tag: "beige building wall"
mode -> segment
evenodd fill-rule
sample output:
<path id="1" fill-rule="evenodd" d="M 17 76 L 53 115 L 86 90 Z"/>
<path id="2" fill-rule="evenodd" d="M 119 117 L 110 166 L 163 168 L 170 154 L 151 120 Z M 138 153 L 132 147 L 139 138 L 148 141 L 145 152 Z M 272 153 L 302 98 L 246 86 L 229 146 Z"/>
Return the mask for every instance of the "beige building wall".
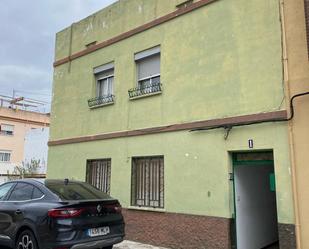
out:
<path id="1" fill-rule="evenodd" d="M 16 110 L 4 107 L 0 107 L 0 125 L 4 124 L 9 125 L 13 125 L 14 127 L 13 135 L 7 135 L 0 133 L 0 151 L 8 151 L 11 153 L 10 162 L 8 163 L 0 162 L 0 174 L 6 174 L 7 170 L 11 171 L 15 165 L 19 165 L 22 163 L 24 156 L 24 149 L 25 137 L 27 132 L 32 129 L 49 126 L 49 115 L 39 113 L 20 110 Z"/>
<path id="2" fill-rule="evenodd" d="M 309 102 L 309 94 L 295 99 L 295 115 L 293 119 L 290 123 L 290 135 L 292 164 L 294 168 L 294 181 L 296 220 L 296 228 L 298 232 L 298 248 L 309 249 L 309 197 L 308 193 L 309 187 Z M 285 70 L 285 76 L 288 98 L 300 93 L 309 92 L 309 61 L 307 43 L 306 25 L 305 16 L 305 8 L 304 4 L 306 0 L 282 0 L 282 9 L 284 14 L 283 25 L 285 29 L 285 36 L 286 46 L 284 46 L 286 52 L 284 60 L 286 65 Z"/>

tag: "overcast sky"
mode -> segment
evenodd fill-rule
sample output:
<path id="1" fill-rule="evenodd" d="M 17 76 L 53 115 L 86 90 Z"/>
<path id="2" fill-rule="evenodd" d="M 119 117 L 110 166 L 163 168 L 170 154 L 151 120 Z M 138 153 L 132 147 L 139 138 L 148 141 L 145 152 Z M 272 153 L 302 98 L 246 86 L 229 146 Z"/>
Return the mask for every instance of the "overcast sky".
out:
<path id="1" fill-rule="evenodd" d="M 16 89 L 18 95 L 45 100 L 50 98 L 51 92 L 53 68 L 55 33 L 63 29 L 73 23 L 95 12 L 116 1 L 117 0 L 15 0 L 2 0 L 0 11 L 0 94 L 12 95 L 13 89 Z"/>

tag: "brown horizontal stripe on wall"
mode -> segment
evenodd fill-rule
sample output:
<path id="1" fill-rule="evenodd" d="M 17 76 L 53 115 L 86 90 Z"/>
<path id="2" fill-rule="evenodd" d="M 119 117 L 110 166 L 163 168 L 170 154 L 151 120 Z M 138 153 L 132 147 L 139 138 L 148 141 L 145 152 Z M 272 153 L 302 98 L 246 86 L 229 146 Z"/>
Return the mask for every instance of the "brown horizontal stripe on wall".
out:
<path id="1" fill-rule="evenodd" d="M 55 140 L 49 141 L 48 145 L 51 146 L 70 144 L 76 143 L 87 142 L 117 138 L 129 137 L 145 135 L 167 132 L 173 132 L 177 131 L 197 129 L 202 128 L 210 128 L 216 126 L 232 126 L 238 124 L 247 124 L 253 122 L 267 121 L 274 120 L 282 120 L 287 118 L 287 112 L 285 110 L 281 111 L 255 114 L 225 118 L 208 120 L 179 124 L 175 124 L 157 127 L 148 128 L 133 130 L 108 133 L 86 136 Z"/>
<path id="2" fill-rule="evenodd" d="M 0 115 L 0 120 L 4 120 L 9 121 L 21 123 L 37 125 L 42 126 L 46 126 L 47 128 L 50 124 L 46 122 L 43 122 L 31 120 L 24 119 L 11 117 L 3 116 Z"/>
<path id="3" fill-rule="evenodd" d="M 197 2 L 189 5 L 185 8 L 181 8 L 169 14 L 165 15 L 145 24 L 126 32 L 121 34 L 102 42 L 76 53 L 67 57 L 54 62 L 54 67 L 61 65 L 78 58 L 91 53 L 102 48 L 106 47 L 123 40 L 135 35 L 152 28 L 169 21 L 173 19 L 188 13 L 218 0 L 201 0 Z"/>

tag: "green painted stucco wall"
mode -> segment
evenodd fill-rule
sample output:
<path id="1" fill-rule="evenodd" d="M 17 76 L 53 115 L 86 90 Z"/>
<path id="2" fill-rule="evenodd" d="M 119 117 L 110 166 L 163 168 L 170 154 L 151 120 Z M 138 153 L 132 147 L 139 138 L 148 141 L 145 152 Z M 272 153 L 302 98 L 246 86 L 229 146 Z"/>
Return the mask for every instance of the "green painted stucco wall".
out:
<path id="1" fill-rule="evenodd" d="M 277 1 L 262 0 L 220 0 L 186 15 L 86 56 L 55 68 L 51 122 L 51 140 L 107 132 L 155 126 L 253 113 L 272 111 L 282 108 L 283 99 L 280 30 Z M 156 45 L 161 45 L 161 76 L 163 91 L 162 95 L 133 101 L 129 100 L 127 91 L 136 85 L 136 67 L 133 54 Z M 90 111 L 87 104 L 87 100 L 95 95 L 95 82 L 93 72 L 93 68 L 112 61 L 115 63 L 115 70 L 114 93 L 116 97 L 115 104 L 111 106 Z M 76 25 L 75 35 L 80 34 L 80 38 L 73 39 L 73 44 L 81 42 L 83 35 L 83 25 Z M 101 40 L 98 30 L 97 40 Z M 131 14 L 133 23 L 135 15 Z"/>
<path id="2" fill-rule="evenodd" d="M 281 37 L 278 0 L 220 0 L 190 13 L 66 64 L 56 67 L 54 73 L 53 96 L 50 140 L 179 123 L 278 110 L 284 108 L 284 93 L 282 84 Z M 130 200 L 131 158 L 135 156 L 164 155 L 165 171 L 165 211 L 225 217 L 232 217 L 231 186 L 228 174 L 231 170 L 230 151 L 248 150 L 247 141 L 251 137 L 255 142 L 255 149 L 274 149 L 279 223 L 293 223 L 293 214 L 286 124 L 268 124 L 233 129 L 227 141 L 223 139 L 224 134 L 222 130 L 190 133 L 186 131 L 57 146 L 49 147 L 48 178 L 61 178 L 66 177 L 85 180 L 86 159 L 112 158 L 112 174 L 111 193 L 122 201 L 124 206 L 129 207 Z M 72 53 L 80 51 L 91 41 L 103 41 L 155 18 L 175 10 L 176 1 L 154 0 L 123 0 L 72 26 Z M 136 85 L 136 67 L 134 61 L 134 53 L 157 45 L 161 45 L 161 77 L 163 91 L 161 95 L 130 101 L 128 97 L 128 90 Z M 87 100 L 95 95 L 95 81 L 92 68 L 113 61 L 115 64 L 114 93 L 116 97 L 115 104 L 92 110 L 88 109 Z M 68 56 L 71 27 L 57 34 L 56 45 L 56 60 Z"/>
<path id="3" fill-rule="evenodd" d="M 229 179 L 229 172 L 232 172 L 230 152 L 248 150 L 248 139 L 254 139 L 254 149 L 273 149 L 276 178 L 279 222 L 286 223 L 293 223 L 292 195 L 291 190 L 289 161 L 286 129 L 285 125 L 266 124 L 238 128 L 234 128 L 231 132 L 228 139 L 224 141 L 224 130 L 218 130 L 199 132 L 191 132 L 187 131 L 135 137 L 59 146 L 51 147 L 49 152 L 48 171 L 48 178 L 63 178 L 67 177 L 81 180 L 85 180 L 87 159 L 112 158 L 111 185 L 111 194 L 119 198 L 125 208 L 130 206 L 131 176 L 131 158 L 137 156 L 164 155 L 165 203 L 165 211 L 170 212 L 176 212 L 224 217 L 231 217 L 233 211 L 232 192 L 232 183 Z M 210 190 L 210 197 L 207 196 Z"/>

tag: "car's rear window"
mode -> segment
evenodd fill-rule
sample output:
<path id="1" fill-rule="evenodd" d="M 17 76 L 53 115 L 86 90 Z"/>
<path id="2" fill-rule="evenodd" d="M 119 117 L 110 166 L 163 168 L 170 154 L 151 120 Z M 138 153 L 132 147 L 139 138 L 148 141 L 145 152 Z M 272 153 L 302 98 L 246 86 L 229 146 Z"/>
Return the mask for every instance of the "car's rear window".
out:
<path id="1" fill-rule="evenodd" d="M 65 200 L 83 200 L 104 199 L 111 199 L 111 197 L 105 193 L 95 188 L 89 184 L 81 182 L 68 182 L 66 185 L 64 180 L 63 182 L 60 181 L 46 180 L 45 182 L 45 186 L 55 194 L 59 196 L 60 199 Z"/>

